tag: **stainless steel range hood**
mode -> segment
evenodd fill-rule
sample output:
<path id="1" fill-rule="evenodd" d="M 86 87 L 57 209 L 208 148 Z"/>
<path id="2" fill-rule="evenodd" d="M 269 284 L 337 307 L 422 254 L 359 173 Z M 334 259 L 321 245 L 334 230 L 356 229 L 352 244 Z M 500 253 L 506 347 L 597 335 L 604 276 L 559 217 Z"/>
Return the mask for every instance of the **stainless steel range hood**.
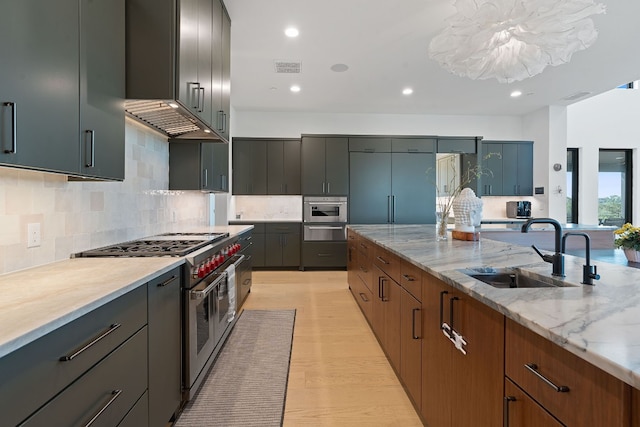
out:
<path id="1" fill-rule="evenodd" d="M 173 139 L 197 139 L 216 140 L 221 142 L 225 142 L 215 131 L 189 111 L 176 100 L 125 100 L 125 110 L 128 116 L 163 133 Z"/>
<path id="2" fill-rule="evenodd" d="M 174 0 L 126 0 L 126 93 L 125 110 L 128 116 L 163 133 L 173 140 L 184 140 L 195 139 L 226 143 L 228 138 L 227 119 L 228 110 L 226 105 L 218 105 L 212 99 L 221 96 L 220 88 L 225 86 L 212 80 L 213 69 L 201 69 L 203 63 L 212 68 L 212 49 L 206 49 L 209 57 L 199 61 L 193 50 L 200 42 L 197 35 L 192 34 L 198 27 L 191 19 L 201 19 L 210 26 L 213 18 L 211 9 L 202 12 L 188 8 L 195 2 L 182 2 Z M 204 47 L 211 46 L 211 41 L 203 37 Z"/>

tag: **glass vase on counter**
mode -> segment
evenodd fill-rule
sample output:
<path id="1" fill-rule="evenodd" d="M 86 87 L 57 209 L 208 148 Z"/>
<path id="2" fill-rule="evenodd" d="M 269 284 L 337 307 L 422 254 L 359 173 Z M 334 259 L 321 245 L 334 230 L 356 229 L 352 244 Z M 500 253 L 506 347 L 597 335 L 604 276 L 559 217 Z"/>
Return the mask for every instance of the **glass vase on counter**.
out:
<path id="1" fill-rule="evenodd" d="M 447 230 L 448 224 L 448 216 L 449 218 L 448 212 L 437 211 L 435 212 L 436 218 L 436 241 L 446 241 L 448 238 Z"/>

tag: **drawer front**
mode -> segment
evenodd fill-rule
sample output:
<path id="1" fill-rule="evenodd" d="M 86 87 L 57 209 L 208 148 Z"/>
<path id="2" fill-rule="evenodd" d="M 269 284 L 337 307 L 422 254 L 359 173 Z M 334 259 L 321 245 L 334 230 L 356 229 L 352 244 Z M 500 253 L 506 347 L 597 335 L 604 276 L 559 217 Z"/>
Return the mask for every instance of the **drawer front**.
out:
<path id="1" fill-rule="evenodd" d="M 148 394 L 147 390 L 131 410 L 120 423 L 117 427 L 138 427 L 149 426 L 149 413 Z"/>
<path id="2" fill-rule="evenodd" d="M 356 278 L 353 284 L 350 284 L 350 288 L 353 295 L 360 308 L 368 321 L 370 321 L 372 313 L 372 294 L 371 292 L 360 278 Z"/>
<path id="3" fill-rule="evenodd" d="M 532 399 L 517 386 L 507 378 L 505 378 L 505 386 L 504 415 L 506 418 L 504 425 L 510 427 L 562 427 L 562 424 Z"/>
<path id="4" fill-rule="evenodd" d="M 303 242 L 302 261 L 303 267 L 329 267 L 344 268 L 347 264 L 347 259 L 346 255 L 347 251 L 346 246 L 346 242 Z"/>
<path id="5" fill-rule="evenodd" d="M 147 323 L 147 297 L 146 286 L 142 286 L 52 332 L 20 349 L 0 359 L 0 411 L 3 415 L 3 422 L 9 425 L 15 425 L 23 420 L 103 358 Z M 75 353 L 80 353 L 71 360 L 61 361 L 62 357 L 71 356 Z M 88 346 L 95 339 L 95 344 Z M 78 351 L 87 346 L 85 351 Z M 121 325 L 116 328 L 111 325 Z"/>
<path id="6" fill-rule="evenodd" d="M 640 427 L 640 390 L 632 388 L 632 416 L 631 427 Z"/>
<path id="7" fill-rule="evenodd" d="M 506 351 L 505 372 L 508 377 L 564 424 L 572 426 L 588 425 L 627 426 L 630 415 L 630 387 L 619 380 L 511 320 L 507 319 L 505 347 Z"/>
<path id="8" fill-rule="evenodd" d="M 402 260 L 400 266 L 400 285 L 419 301 L 421 301 L 422 287 L 422 270 L 418 267 L 406 261 Z"/>
<path id="9" fill-rule="evenodd" d="M 373 260 L 374 264 L 387 274 L 392 279 L 398 283 L 400 282 L 400 258 L 383 248 L 376 246 L 375 252 Z"/>
<path id="10" fill-rule="evenodd" d="M 266 233 L 295 233 L 300 234 L 300 223 L 266 223 Z"/>
<path id="11" fill-rule="evenodd" d="M 86 426 L 95 417 L 92 427 L 117 426 L 145 392 L 147 385 L 147 328 L 145 327 L 61 393 L 32 416 L 22 425 L 25 427 L 48 426 Z"/>

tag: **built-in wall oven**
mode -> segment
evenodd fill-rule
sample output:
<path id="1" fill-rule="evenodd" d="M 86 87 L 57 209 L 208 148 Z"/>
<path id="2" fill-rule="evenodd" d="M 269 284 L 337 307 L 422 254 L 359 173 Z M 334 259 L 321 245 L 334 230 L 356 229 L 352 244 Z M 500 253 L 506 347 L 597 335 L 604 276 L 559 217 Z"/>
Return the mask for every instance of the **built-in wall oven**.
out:
<path id="1" fill-rule="evenodd" d="M 303 221 L 306 223 L 346 223 L 348 218 L 347 205 L 347 197 L 304 197 L 303 202 Z"/>

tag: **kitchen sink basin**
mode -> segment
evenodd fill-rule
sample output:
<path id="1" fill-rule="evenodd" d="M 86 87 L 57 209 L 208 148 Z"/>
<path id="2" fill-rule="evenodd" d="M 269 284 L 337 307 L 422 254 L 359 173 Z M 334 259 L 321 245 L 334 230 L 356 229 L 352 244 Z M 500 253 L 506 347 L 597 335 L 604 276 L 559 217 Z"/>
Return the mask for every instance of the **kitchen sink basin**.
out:
<path id="1" fill-rule="evenodd" d="M 481 267 L 477 268 L 460 269 L 459 271 L 473 278 L 497 288 L 546 288 L 569 287 L 578 286 L 554 278 L 541 275 L 515 267 L 511 268 L 507 267 L 503 268 Z"/>

